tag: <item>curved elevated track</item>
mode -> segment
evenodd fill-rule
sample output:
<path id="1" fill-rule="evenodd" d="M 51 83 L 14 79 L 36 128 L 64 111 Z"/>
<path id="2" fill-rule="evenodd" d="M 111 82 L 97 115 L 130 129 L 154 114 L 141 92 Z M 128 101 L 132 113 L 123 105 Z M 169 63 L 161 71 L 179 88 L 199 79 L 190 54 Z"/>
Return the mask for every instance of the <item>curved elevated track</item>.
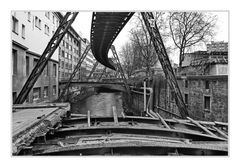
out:
<path id="1" fill-rule="evenodd" d="M 94 12 L 92 16 L 91 37 L 90 36 L 91 46 L 92 52 L 97 61 L 109 68 L 115 70 L 115 68 L 110 62 L 108 59 L 108 52 L 113 42 L 122 29 L 126 24 L 135 12 Z"/>

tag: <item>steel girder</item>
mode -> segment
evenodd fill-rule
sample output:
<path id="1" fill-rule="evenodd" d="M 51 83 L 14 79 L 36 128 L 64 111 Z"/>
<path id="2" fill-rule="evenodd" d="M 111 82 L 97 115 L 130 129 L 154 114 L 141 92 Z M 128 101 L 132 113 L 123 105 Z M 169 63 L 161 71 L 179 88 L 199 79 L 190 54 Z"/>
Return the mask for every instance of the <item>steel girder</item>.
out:
<path id="1" fill-rule="evenodd" d="M 173 70 L 167 53 L 163 42 L 157 26 L 156 22 L 152 13 L 150 12 L 141 12 L 142 16 L 152 41 L 159 60 L 162 66 L 162 68 L 165 74 L 165 76 L 172 90 L 173 88 L 175 95 L 175 100 L 178 107 L 180 113 L 183 118 L 185 118 L 188 116 L 189 116 L 187 108 L 185 104 L 179 87 Z"/>

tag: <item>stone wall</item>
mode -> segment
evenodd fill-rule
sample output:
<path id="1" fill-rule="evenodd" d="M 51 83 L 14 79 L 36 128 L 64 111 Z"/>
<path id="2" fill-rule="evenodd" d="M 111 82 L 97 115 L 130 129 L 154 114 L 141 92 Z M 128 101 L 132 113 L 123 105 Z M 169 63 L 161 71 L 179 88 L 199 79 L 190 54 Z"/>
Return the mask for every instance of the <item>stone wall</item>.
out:
<path id="1" fill-rule="evenodd" d="M 225 74 L 224 76 L 189 76 L 184 79 L 178 79 L 178 82 L 182 92 L 184 98 L 186 93 L 188 96 L 188 108 L 190 115 L 190 117 L 201 120 L 218 121 L 228 122 L 228 78 Z M 210 110 L 204 108 L 204 98 L 205 96 L 210 97 Z M 208 90 L 206 87 L 206 82 L 208 82 L 209 88 Z M 188 86 L 185 85 L 186 81 Z"/>

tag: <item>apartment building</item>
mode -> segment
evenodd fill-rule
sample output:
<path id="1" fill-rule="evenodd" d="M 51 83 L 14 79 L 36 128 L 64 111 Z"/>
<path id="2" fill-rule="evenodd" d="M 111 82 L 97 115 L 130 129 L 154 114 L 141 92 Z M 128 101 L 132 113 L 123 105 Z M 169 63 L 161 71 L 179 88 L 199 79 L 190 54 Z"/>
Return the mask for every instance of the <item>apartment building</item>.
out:
<path id="1" fill-rule="evenodd" d="M 68 80 L 71 75 L 79 60 L 81 55 L 81 42 L 82 40 L 78 33 L 71 27 L 70 27 L 67 33 L 66 33 L 59 46 L 58 52 L 59 54 L 59 72 L 58 70 L 59 76 L 59 81 Z M 74 78 L 75 79 L 80 79 L 80 71 L 78 71 Z M 63 17 L 60 13 L 58 14 L 62 17 Z"/>
<path id="2" fill-rule="evenodd" d="M 13 101 L 15 100 L 21 90 L 23 86 L 44 50 L 52 36 L 56 30 L 59 25 L 60 18 L 59 14 L 55 12 L 41 11 L 12 11 L 11 15 L 12 27 L 11 38 L 12 36 L 12 91 Z M 58 91 L 58 50 L 56 50 L 51 59 L 48 63 L 44 71 L 36 82 L 25 103 L 29 103 L 46 102 L 51 101 L 57 98 L 58 94 L 57 89 Z"/>
<path id="3" fill-rule="evenodd" d="M 81 77 L 81 80 L 85 80 L 86 78 L 89 74 L 92 69 L 94 64 L 96 61 L 93 55 L 91 50 L 89 50 L 89 51 L 83 62 L 80 70 L 81 72 L 80 71 L 81 75 L 80 73 Z M 87 39 L 83 39 L 81 45 L 82 43 L 81 47 L 82 53 L 83 53 L 88 45 L 90 45 L 89 41 Z"/>
<path id="4" fill-rule="evenodd" d="M 216 41 L 218 42 L 211 41 L 211 43 L 207 44 L 207 51 L 210 52 L 218 51 L 219 52 L 228 52 L 228 42 L 220 41 Z"/>

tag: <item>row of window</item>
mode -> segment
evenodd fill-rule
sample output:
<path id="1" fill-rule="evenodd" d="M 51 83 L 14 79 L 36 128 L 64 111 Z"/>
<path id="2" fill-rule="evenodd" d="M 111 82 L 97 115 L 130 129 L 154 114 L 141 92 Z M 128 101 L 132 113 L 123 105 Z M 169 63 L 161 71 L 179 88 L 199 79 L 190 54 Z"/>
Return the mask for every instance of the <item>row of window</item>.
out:
<path id="1" fill-rule="evenodd" d="M 72 60 L 72 59 L 76 62 L 78 62 L 78 57 L 72 56 L 74 55 L 67 53 L 69 52 L 63 52 L 65 51 L 60 49 L 62 48 L 59 48 L 59 55 L 67 59 Z"/>
<path id="2" fill-rule="evenodd" d="M 66 47 L 66 49 L 70 49 L 69 50 L 74 52 L 75 54 L 79 54 L 79 50 L 75 48 L 73 48 L 73 46 L 67 42 L 66 43 L 63 39 L 62 44 L 63 45 L 61 46 Z"/>
<path id="3" fill-rule="evenodd" d="M 58 27 L 59 22 L 58 21 L 54 15 L 52 15 L 52 23 L 55 24 L 55 22 Z M 50 19 L 50 12 L 45 12 L 45 16 L 49 19 Z"/>
<path id="4" fill-rule="evenodd" d="M 18 60 L 18 51 L 14 49 L 12 49 L 13 65 L 13 74 L 16 75 L 18 74 L 18 68 L 19 66 L 22 67 L 22 65 L 19 65 Z M 27 56 L 25 58 L 26 65 L 25 63 L 26 76 L 28 76 L 30 73 L 30 58 L 31 57 Z M 53 76 L 56 77 L 57 75 L 57 66 L 54 62 L 53 64 Z M 43 73 L 45 76 L 49 76 L 49 70 L 48 63 L 45 68 Z M 33 67 L 35 67 L 36 63 L 37 65 L 38 60 L 39 59 L 35 58 L 33 60 Z"/>
<path id="5" fill-rule="evenodd" d="M 43 95 L 40 93 L 42 93 L 41 91 L 41 87 L 39 87 L 33 88 L 33 100 L 38 100 L 42 98 L 47 98 L 49 95 L 49 88 L 48 86 L 44 86 L 43 91 Z M 55 84 L 52 89 L 52 95 L 56 95 L 57 91 L 56 86 Z"/>
<path id="6" fill-rule="evenodd" d="M 70 34 L 66 34 L 65 37 L 67 39 L 71 42 L 73 42 L 77 47 L 78 45 L 78 44 L 77 40 L 72 37 L 71 36 Z"/>
<path id="7" fill-rule="evenodd" d="M 12 31 L 17 34 L 19 33 L 19 22 L 17 18 L 13 16 L 12 17 Z M 42 24 L 41 18 L 40 20 L 39 17 L 35 16 L 35 27 L 36 27 L 40 30 L 41 30 Z M 44 26 L 44 33 L 49 36 L 50 34 L 50 29 L 48 25 L 46 23 Z M 21 34 L 23 39 L 25 39 L 25 26 L 23 23 L 21 26 Z M 31 15 L 29 11 L 28 14 L 28 21 L 31 22 Z M 54 31 L 52 31 L 52 34 L 54 34 Z"/>
<path id="8" fill-rule="evenodd" d="M 49 96 L 49 86 L 45 86 L 44 85 L 43 90 L 43 95 L 41 91 L 42 89 L 41 87 L 39 87 L 33 88 L 33 101 L 36 101 L 42 98 L 48 98 Z M 57 88 L 55 84 L 52 88 L 52 94 L 53 96 L 57 94 Z M 12 99 L 13 97 L 13 103 L 16 100 L 17 96 L 17 92 L 13 92 Z M 29 102 L 29 96 L 26 100 L 26 102 Z"/>
<path id="9" fill-rule="evenodd" d="M 72 70 L 72 64 L 68 63 L 65 63 L 65 68 L 71 70 Z M 61 61 L 61 68 L 64 69 L 64 61 Z"/>
<path id="10" fill-rule="evenodd" d="M 17 34 L 19 33 L 19 23 L 17 18 L 13 16 L 12 17 L 12 31 Z M 21 29 L 21 34 L 23 39 L 25 39 L 25 26 L 26 25 L 22 24 Z"/>

